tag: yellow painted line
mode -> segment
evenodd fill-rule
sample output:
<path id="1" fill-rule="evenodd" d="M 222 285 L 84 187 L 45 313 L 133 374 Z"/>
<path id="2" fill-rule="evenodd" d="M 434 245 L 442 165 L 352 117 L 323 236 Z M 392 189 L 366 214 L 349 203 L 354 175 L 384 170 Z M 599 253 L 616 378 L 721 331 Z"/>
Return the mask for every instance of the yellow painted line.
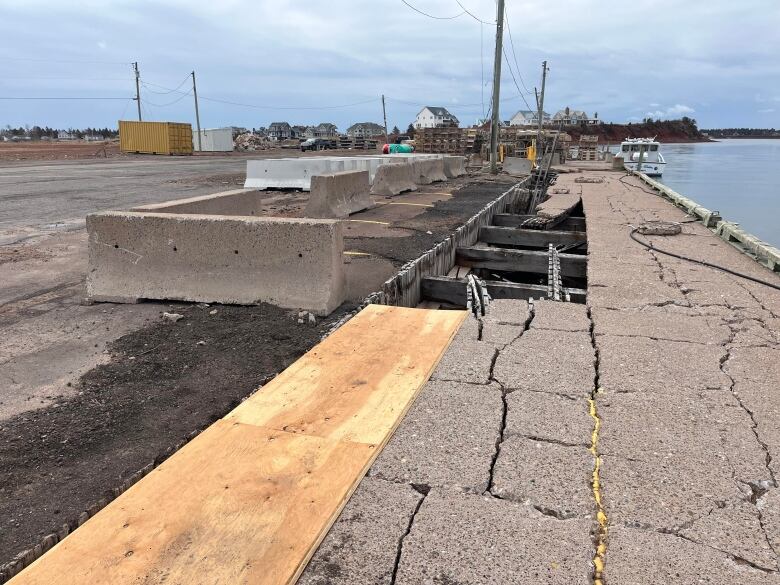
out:
<path id="1" fill-rule="evenodd" d="M 349 219 L 344 221 L 372 224 L 384 225 L 386 226 L 391 224 L 389 222 L 385 222 L 370 220 L 363 220 Z"/>
<path id="2" fill-rule="evenodd" d="M 592 475 L 592 489 L 597 508 L 598 532 L 596 542 L 596 551 L 593 558 L 594 572 L 594 585 L 603 585 L 603 575 L 605 563 L 608 526 L 608 519 L 603 506 L 600 479 L 601 460 L 598 450 L 598 443 L 601 421 L 598 415 L 595 398 L 588 399 L 589 413 L 594 422 L 591 438 L 591 444 L 589 450 L 594 457 L 594 467 Z M 597 388 L 596 395 L 601 391 Z"/>
<path id="3" fill-rule="evenodd" d="M 343 253 L 344 255 L 355 256 L 366 256 L 364 257 L 372 256 L 372 254 L 363 252 L 355 251 L 344 251 Z"/>

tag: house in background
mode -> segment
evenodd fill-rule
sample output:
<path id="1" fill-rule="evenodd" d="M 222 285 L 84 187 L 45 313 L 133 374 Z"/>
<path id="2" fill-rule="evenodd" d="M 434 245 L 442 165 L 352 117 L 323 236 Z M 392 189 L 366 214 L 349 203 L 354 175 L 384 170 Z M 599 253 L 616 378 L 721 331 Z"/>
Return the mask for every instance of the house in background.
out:
<path id="1" fill-rule="evenodd" d="M 79 138 L 75 132 L 63 131 L 58 131 L 57 135 L 57 139 L 61 141 L 67 141 L 76 140 Z"/>
<path id="2" fill-rule="evenodd" d="M 384 136 L 385 131 L 383 126 L 372 122 L 364 122 L 362 123 L 356 123 L 349 127 L 346 132 L 350 138 L 369 138 L 377 136 Z"/>
<path id="3" fill-rule="evenodd" d="M 305 137 L 308 126 L 302 125 L 293 125 L 291 128 L 291 138 L 303 138 Z"/>
<path id="4" fill-rule="evenodd" d="M 290 139 L 292 135 L 292 132 L 290 124 L 286 122 L 272 122 L 268 129 L 268 138 L 272 140 L 278 140 L 278 141 Z"/>
<path id="5" fill-rule="evenodd" d="M 530 110 L 520 110 L 510 120 L 509 125 L 514 126 L 524 126 L 533 127 L 538 126 L 538 112 Z M 543 111 L 542 118 L 542 124 L 548 124 L 551 119 L 549 113 Z"/>
<path id="6" fill-rule="evenodd" d="M 338 137 L 338 131 L 337 126 L 331 123 L 321 123 L 317 125 L 307 128 L 305 134 L 305 138 L 334 138 Z"/>
<path id="7" fill-rule="evenodd" d="M 597 112 L 592 119 L 583 110 L 571 110 L 568 106 L 566 108 L 557 112 L 552 119 L 553 123 L 565 126 L 585 124 L 590 125 L 600 124 Z"/>
<path id="8" fill-rule="evenodd" d="M 415 128 L 428 128 L 455 127 L 459 127 L 459 121 L 456 117 L 449 113 L 447 109 L 443 107 L 436 107 L 426 106 L 418 113 L 414 125 Z"/>

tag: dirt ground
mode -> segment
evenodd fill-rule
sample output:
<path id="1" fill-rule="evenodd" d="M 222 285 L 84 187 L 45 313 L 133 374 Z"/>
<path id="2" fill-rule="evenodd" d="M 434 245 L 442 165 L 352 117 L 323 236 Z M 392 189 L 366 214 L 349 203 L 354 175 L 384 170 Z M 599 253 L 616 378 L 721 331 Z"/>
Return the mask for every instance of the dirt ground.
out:
<path id="1" fill-rule="evenodd" d="M 139 155 L 120 152 L 118 140 L 98 142 L 74 141 L 61 142 L 46 141 L 0 142 L 0 161 L 24 161 L 71 160 L 144 157 L 167 158 L 156 155 Z M 276 148 L 267 150 L 253 151 L 213 152 L 194 153 L 192 157 L 231 156 L 260 158 L 287 156 L 322 156 L 323 152 L 310 152 L 302 153 L 297 149 L 289 149 Z M 368 151 L 346 150 L 334 150 L 324 153 L 342 156 L 372 154 Z"/>
<path id="2" fill-rule="evenodd" d="M 42 141 L 30 141 L 28 142 L 0 142 L 0 160 L 11 161 L 34 160 L 56 160 L 79 159 L 112 158 L 124 156 L 120 151 L 118 141 L 89 142 L 83 141 L 62 142 Z"/>
<path id="3" fill-rule="evenodd" d="M 296 314 L 268 305 L 249 307 L 182 305 L 169 309 L 185 316 L 175 323 L 160 318 L 144 329 L 126 335 L 110 345 L 110 361 L 87 372 L 76 386 L 76 396 L 60 399 L 47 408 L 31 411 L 1 423 L 0 460 L 0 557 L 5 561 L 68 522 L 74 527 L 79 514 L 142 467 L 163 456 L 164 452 L 194 431 L 200 431 L 235 407 L 242 399 L 308 350 L 341 315 L 340 311 L 314 326 L 297 324 Z"/>
<path id="4" fill-rule="evenodd" d="M 76 230 L 0 248 L 0 269 L 8 278 L 0 284 L 0 326 L 6 334 L 0 340 L 0 382 L 7 386 L 0 398 L 0 460 L 0 566 L 64 524 L 75 524 L 80 514 L 144 466 L 165 456 L 166 451 L 228 412 L 238 402 L 309 349 L 352 303 L 313 327 L 297 324 L 296 314 L 272 306 L 238 307 L 160 303 L 82 305 L 86 264 L 86 232 Z M 474 177 L 432 185 L 411 194 L 378 200 L 375 208 L 354 216 L 345 226 L 345 248 L 363 255 L 345 256 L 351 298 L 360 298 L 373 291 L 407 261 L 418 257 L 507 189 L 514 179 Z M 191 179 L 220 188 L 237 179 L 228 173 Z M 162 311 L 175 311 L 186 316 L 174 324 L 162 319 Z"/>

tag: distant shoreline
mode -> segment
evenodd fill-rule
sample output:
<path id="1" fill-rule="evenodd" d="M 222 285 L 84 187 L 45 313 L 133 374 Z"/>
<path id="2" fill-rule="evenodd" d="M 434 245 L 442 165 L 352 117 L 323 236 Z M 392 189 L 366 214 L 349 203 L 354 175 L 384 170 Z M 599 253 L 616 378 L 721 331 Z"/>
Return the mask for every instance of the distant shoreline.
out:
<path id="1" fill-rule="evenodd" d="M 728 139 L 742 139 L 749 140 L 747 139 L 760 140 L 780 140 L 780 136 L 745 136 L 739 135 L 737 136 L 726 136 L 710 137 L 711 141 L 716 141 Z"/>

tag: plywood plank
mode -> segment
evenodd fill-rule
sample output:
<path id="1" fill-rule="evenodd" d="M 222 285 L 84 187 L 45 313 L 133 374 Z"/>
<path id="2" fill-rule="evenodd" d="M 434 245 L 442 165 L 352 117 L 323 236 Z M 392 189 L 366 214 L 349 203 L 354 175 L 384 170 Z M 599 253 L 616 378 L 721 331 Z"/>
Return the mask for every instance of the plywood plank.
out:
<path id="1" fill-rule="evenodd" d="M 308 551 L 317 544 L 352 491 L 355 477 L 363 476 L 374 450 L 368 445 L 298 435 L 220 420 L 134 486 L 13 580 L 13 584 L 163 583 L 243 583 L 286 584 L 308 558 Z"/>
<path id="2" fill-rule="evenodd" d="M 222 420 L 218 421 L 12 580 L 12 585 L 62 585 L 96 583 L 127 584 L 255 583 L 265 585 L 291 584 L 297 580 L 306 563 L 427 379 L 464 318 L 465 312 L 431 311 L 371 305 Z"/>
<path id="3" fill-rule="evenodd" d="M 360 317 L 351 320 L 228 415 L 229 419 L 290 432 L 380 445 L 408 407 L 415 394 L 429 377 L 442 351 L 464 318 L 464 312 L 435 311 L 371 305 L 361 312 Z"/>

